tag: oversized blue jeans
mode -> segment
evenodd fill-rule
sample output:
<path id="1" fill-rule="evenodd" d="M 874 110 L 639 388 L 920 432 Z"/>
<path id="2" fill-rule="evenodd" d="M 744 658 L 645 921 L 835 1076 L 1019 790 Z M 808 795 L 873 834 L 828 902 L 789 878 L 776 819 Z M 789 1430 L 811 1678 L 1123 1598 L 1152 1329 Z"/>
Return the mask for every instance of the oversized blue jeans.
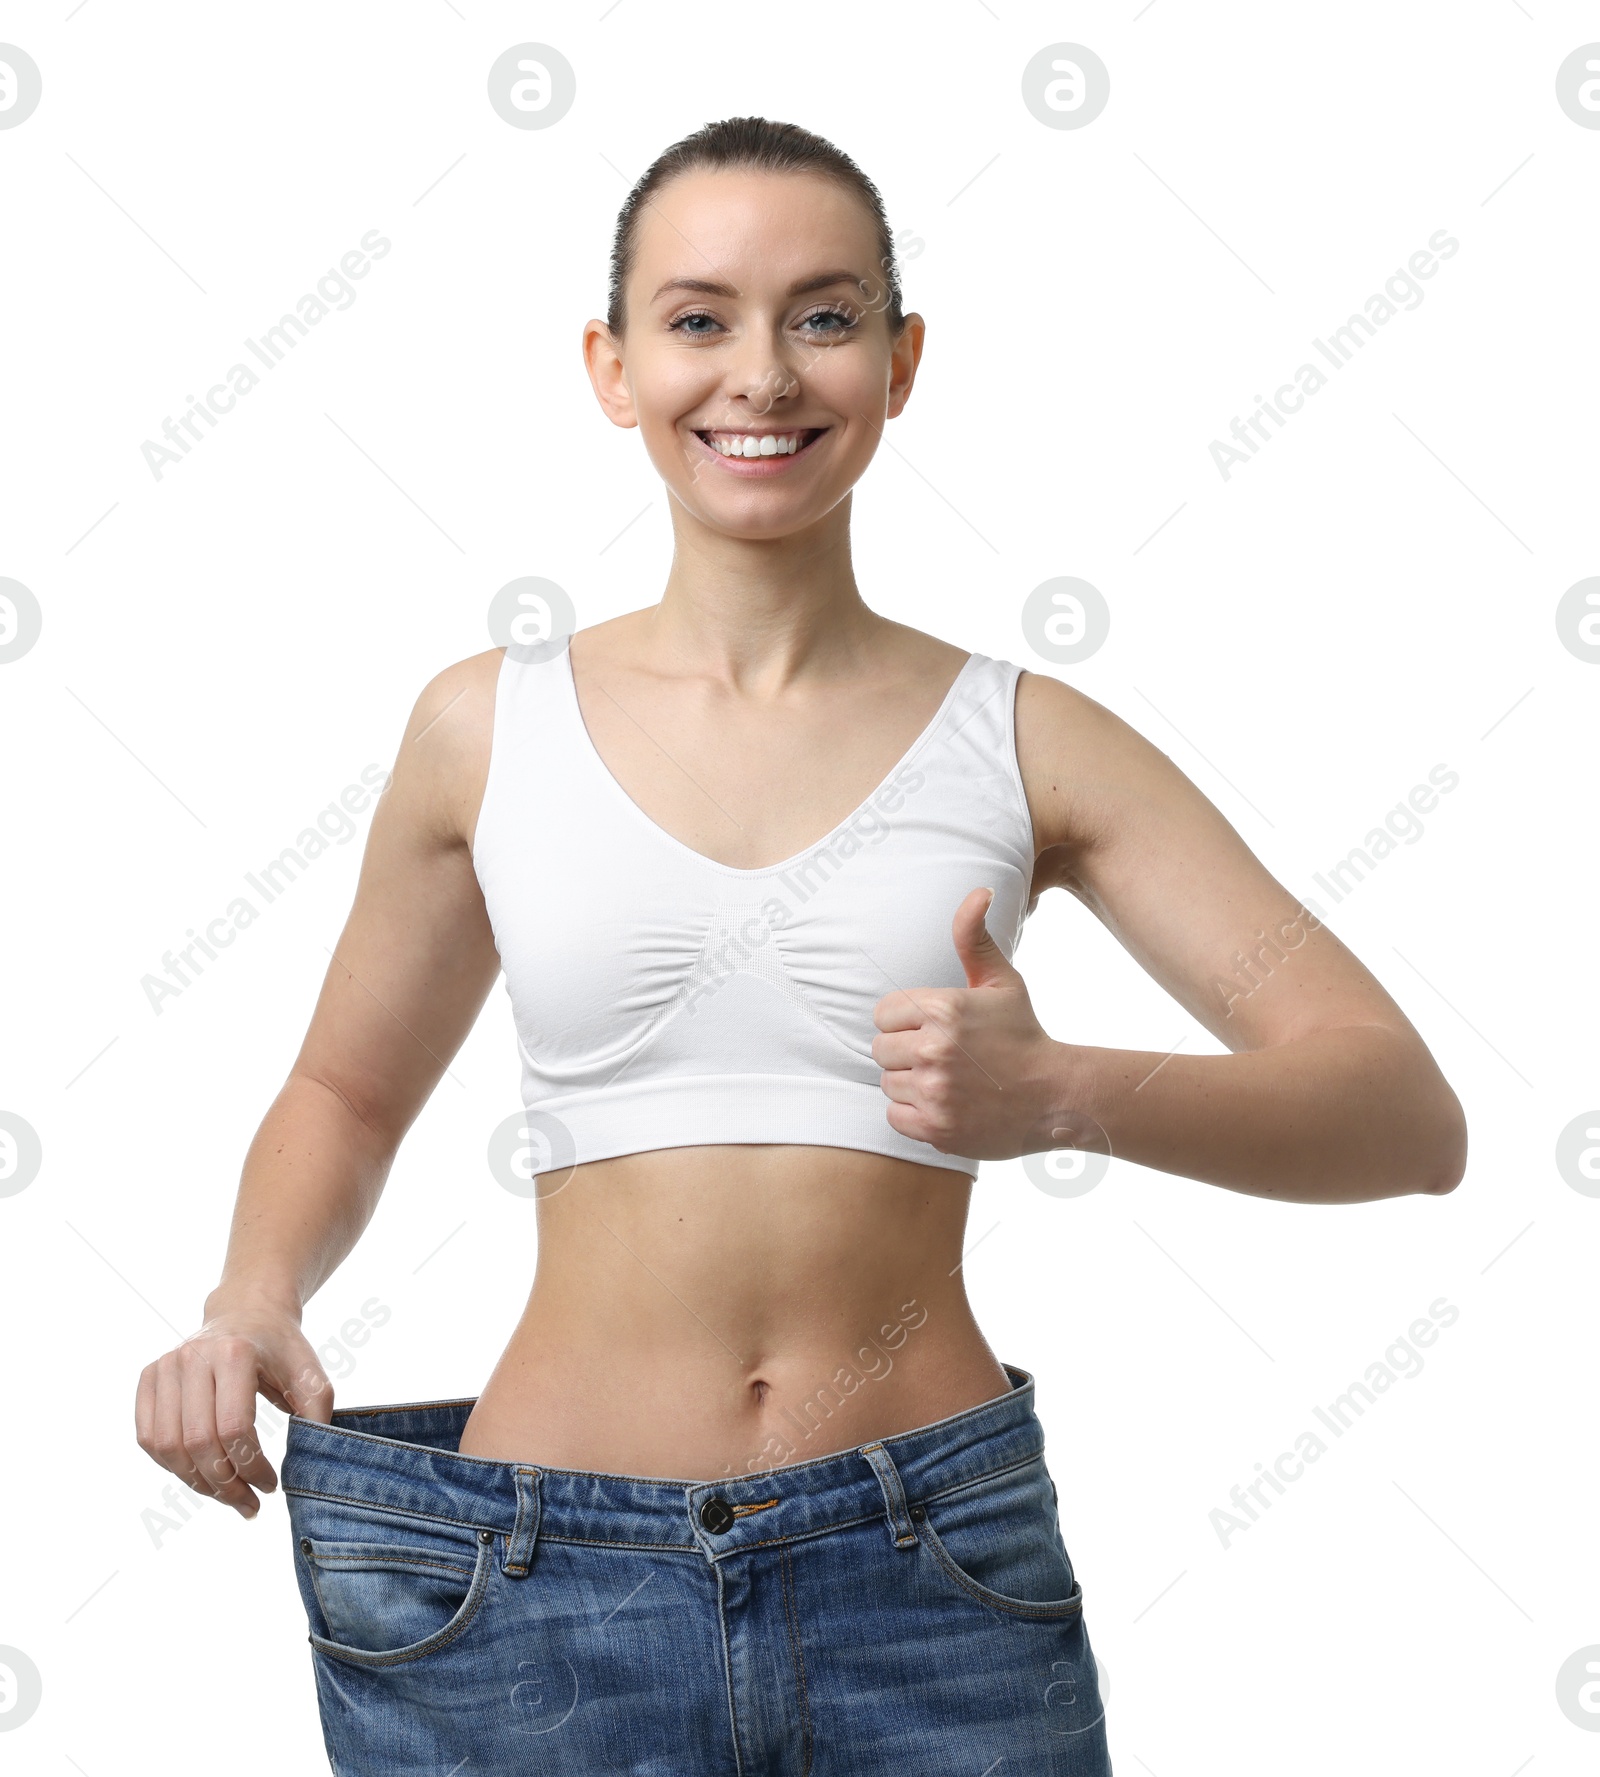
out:
<path id="1" fill-rule="evenodd" d="M 281 1470 L 327 1748 L 336 1777 L 509 1777 L 529 1773 L 781 1777 L 1111 1777 L 1104 1716 L 1078 1581 L 1061 1535 L 1031 1374 L 1007 1363 L 1010 1392 L 927 1425 L 820 1458 L 721 1481 L 673 1481 L 463 1456 L 457 1448 L 473 1399 L 335 1410 L 331 1426 L 292 1416 Z"/>

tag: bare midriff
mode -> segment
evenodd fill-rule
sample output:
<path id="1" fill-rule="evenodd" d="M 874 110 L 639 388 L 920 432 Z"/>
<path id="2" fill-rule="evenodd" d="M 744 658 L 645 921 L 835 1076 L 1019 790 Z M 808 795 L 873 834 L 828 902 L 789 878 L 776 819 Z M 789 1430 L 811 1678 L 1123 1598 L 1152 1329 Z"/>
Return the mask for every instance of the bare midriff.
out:
<path id="1" fill-rule="evenodd" d="M 547 1466 L 699 1482 L 761 1473 L 921 1426 L 1008 1392 L 1011 1381 L 975 1324 L 960 1269 L 972 1180 L 965 1173 L 847 1149 L 766 1145 L 666 1149 L 595 1162 L 537 1180 L 538 1254 L 533 1288 L 520 1321 L 468 1419 L 459 1447 L 466 1454 Z"/>

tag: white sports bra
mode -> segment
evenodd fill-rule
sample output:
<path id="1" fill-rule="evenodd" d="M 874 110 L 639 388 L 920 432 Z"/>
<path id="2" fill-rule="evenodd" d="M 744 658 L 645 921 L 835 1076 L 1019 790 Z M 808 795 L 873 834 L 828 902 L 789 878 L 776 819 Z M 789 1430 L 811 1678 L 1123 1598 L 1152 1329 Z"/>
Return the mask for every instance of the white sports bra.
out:
<path id="1" fill-rule="evenodd" d="M 1034 865 L 1033 831 L 1014 748 L 1015 664 L 971 653 L 927 727 L 875 791 L 830 833 L 783 862 L 756 869 L 729 868 L 692 850 L 649 819 L 606 768 L 584 727 L 566 647 L 543 660 L 503 657 L 498 674 L 490 763 L 472 853 L 504 972 L 521 1055 L 523 1104 L 546 1169 L 642 1151 L 702 1144 L 779 1143 L 849 1148 L 977 1175 L 978 1161 L 943 1153 L 892 1129 L 872 1048 L 875 1004 L 894 989 L 966 985 L 950 929 L 959 902 L 980 885 L 995 890 L 986 925 L 1009 959 L 1021 934 Z"/>

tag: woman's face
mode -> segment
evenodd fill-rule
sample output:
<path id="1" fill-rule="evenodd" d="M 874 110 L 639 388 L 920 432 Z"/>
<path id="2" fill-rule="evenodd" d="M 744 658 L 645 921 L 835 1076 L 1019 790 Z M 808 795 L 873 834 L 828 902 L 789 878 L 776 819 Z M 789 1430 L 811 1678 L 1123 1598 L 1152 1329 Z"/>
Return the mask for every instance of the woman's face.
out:
<path id="1" fill-rule="evenodd" d="M 920 316 L 910 316 L 898 340 L 891 338 L 885 313 L 888 296 L 871 217 L 859 198 L 816 176 L 721 170 L 685 173 L 668 184 L 640 213 L 635 264 L 626 291 L 626 334 L 618 343 L 598 320 L 585 329 L 584 350 L 596 393 L 615 424 L 639 427 L 652 462 L 682 506 L 714 530 L 754 539 L 788 535 L 817 521 L 845 497 L 876 451 L 885 420 L 900 413 L 911 388 L 924 331 Z"/>

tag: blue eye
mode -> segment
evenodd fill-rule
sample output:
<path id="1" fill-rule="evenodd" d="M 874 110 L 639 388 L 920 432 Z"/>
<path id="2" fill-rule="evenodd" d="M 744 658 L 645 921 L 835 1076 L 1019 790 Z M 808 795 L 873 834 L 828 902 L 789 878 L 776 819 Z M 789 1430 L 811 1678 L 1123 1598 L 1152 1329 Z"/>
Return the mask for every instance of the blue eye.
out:
<path id="1" fill-rule="evenodd" d="M 841 337 L 859 326 L 859 318 L 841 308 L 824 308 L 805 315 L 797 325 L 812 331 L 814 337 Z M 710 337 L 712 329 L 688 326 L 689 322 L 708 321 L 718 328 L 722 325 L 709 311 L 697 310 L 680 315 L 668 324 L 668 331 L 676 331 L 687 337 Z M 831 319 L 839 325 L 818 329 L 810 329 L 807 324 Z"/>
<path id="2" fill-rule="evenodd" d="M 840 327 L 827 329 L 828 333 L 842 334 L 854 329 L 858 324 L 857 318 L 846 311 L 834 307 L 813 312 L 803 319 L 808 322 L 831 318 L 841 323 Z"/>

